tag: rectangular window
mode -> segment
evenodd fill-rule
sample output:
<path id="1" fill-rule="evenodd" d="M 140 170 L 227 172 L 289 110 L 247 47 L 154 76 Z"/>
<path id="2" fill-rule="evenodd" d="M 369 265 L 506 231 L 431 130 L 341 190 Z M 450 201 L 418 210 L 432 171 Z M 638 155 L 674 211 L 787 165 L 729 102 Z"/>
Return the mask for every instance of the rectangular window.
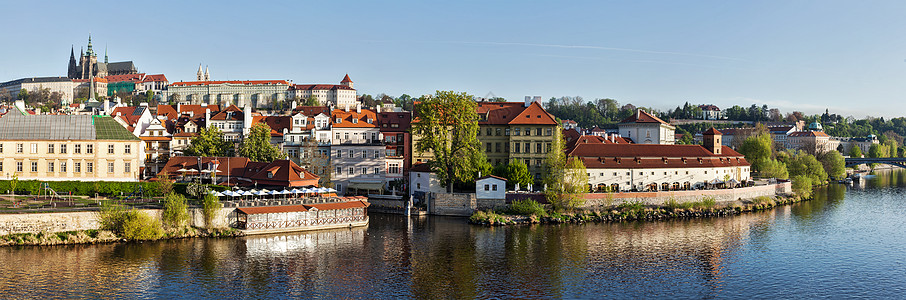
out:
<path id="1" fill-rule="evenodd" d="M 501 152 L 501 146 L 499 142 L 497 143 L 495 143 L 495 152 Z"/>
<path id="2" fill-rule="evenodd" d="M 23 172 L 23 163 L 21 162 L 16 162 L 16 171 L 19 172 Z"/>
<path id="3" fill-rule="evenodd" d="M 493 185 L 492 186 L 492 191 L 497 191 L 497 185 L 495 184 Z"/>
<path id="4" fill-rule="evenodd" d="M 74 162 L 74 172 L 79 173 L 81 172 L 81 164 L 80 162 L 76 162 L 75 164 Z"/>
<path id="5" fill-rule="evenodd" d="M 487 184 L 484 185 L 484 190 L 487 191 L 491 190 L 490 189 L 490 186 Z"/>
<path id="6" fill-rule="evenodd" d="M 111 163 L 108 163 L 108 171 L 106 172 L 110 173 L 114 173 L 115 168 L 115 164 L 113 162 L 109 162 Z"/>
<path id="7" fill-rule="evenodd" d="M 531 148 L 531 144 L 532 143 L 526 142 L 524 146 L 525 146 L 524 151 L 525 149 L 525 153 L 530 153 Z"/>
<path id="8" fill-rule="evenodd" d="M 547 136 L 552 136 L 552 128 L 547 128 L 545 134 Z"/>
<path id="9" fill-rule="evenodd" d="M 354 169 L 353 167 L 349 167 L 348 170 L 348 175 L 354 175 L 355 173 L 354 174 Z"/>
<path id="10" fill-rule="evenodd" d="M 54 172 L 54 168 L 55 166 L 54 162 L 48 162 L 47 167 L 47 172 Z"/>
<path id="11" fill-rule="evenodd" d="M 67 163 L 65 162 L 60 162 L 60 172 L 67 172 Z"/>
<path id="12" fill-rule="evenodd" d="M 16 146 L 16 153 L 23 153 L 24 149 L 24 145 L 21 143 L 17 143 Z"/>
<path id="13" fill-rule="evenodd" d="M 380 169 L 377 167 L 376 166 L 373 170 L 373 174 L 378 174 L 380 173 Z"/>
<path id="14" fill-rule="evenodd" d="M 65 144 L 61 144 L 60 147 L 60 153 L 62 154 L 66 154 L 67 152 L 67 145 Z"/>
<path id="15" fill-rule="evenodd" d="M 48 146 L 47 151 L 48 154 L 52 154 L 56 151 L 55 150 L 54 144 L 50 143 L 46 146 Z"/>
<path id="16" fill-rule="evenodd" d="M 499 136 L 500 136 L 502 131 L 501 128 L 496 128 L 495 131 L 496 135 Z"/>
<path id="17" fill-rule="evenodd" d="M 541 166 L 543 162 L 542 159 L 536 159 L 536 164 L 537 166 Z"/>
<path id="18" fill-rule="evenodd" d="M 3 153 L 3 143 L 0 143 L 0 153 Z"/>
<path id="19" fill-rule="evenodd" d="M 542 148 L 542 143 L 536 143 L 536 153 L 543 153 Z"/>
<path id="20" fill-rule="evenodd" d="M 520 134 L 520 128 L 514 128 L 514 134 L 515 136 L 519 136 Z"/>
<path id="21" fill-rule="evenodd" d="M 342 175 L 342 167 L 336 167 L 336 174 L 338 175 Z"/>
<path id="22" fill-rule="evenodd" d="M 510 134 L 510 128 L 506 128 L 505 131 L 505 136 L 509 136 Z"/>
<path id="23" fill-rule="evenodd" d="M 109 144 L 108 147 L 108 154 L 114 154 L 115 150 L 115 146 L 113 144 Z"/>
<path id="24" fill-rule="evenodd" d="M 37 172 L 38 170 L 38 163 L 34 161 L 30 163 L 31 167 L 31 172 Z"/>
<path id="25" fill-rule="evenodd" d="M 127 154 L 131 154 L 131 145 L 128 145 L 128 144 L 124 146 L 124 153 Z"/>
<path id="26" fill-rule="evenodd" d="M 31 152 L 29 153 L 36 154 L 38 151 L 38 145 L 36 143 L 32 143 L 30 148 Z"/>
<path id="27" fill-rule="evenodd" d="M 88 162 L 87 164 L 86 162 L 86 172 L 89 173 L 93 173 L 93 164 L 92 162 Z"/>
<path id="28" fill-rule="evenodd" d="M 3 163 L 4 162 L 0 161 L 0 172 L 4 171 L 3 170 Z"/>
<path id="29" fill-rule="evenodd" d="M 520 150 L 520 143 L 516 142 L 515 144 L 514 142 L 514 152 L 517 153 L 521 153 Z"/>
<path id="30" fill-rule="evenodd" d="M 81 144 L 75 144 L 74 147 L 74 153 L 76 154 L 80 154 L 81 152 Z"/>
<path id="31" fill-rule="evenodd" d="M 487 136 L 491 136 L 492 134 L 492 130 L 491 128 L 487 128 L 486 130 L 486 134 Z"/>
<path id="32" fill-rule="evenodd" d="M 529 128 L 525 128 L 524 131 L 524 135 L 527 136 L 531 136 L 531 129 Z"/>
<path id="33" fill-rule="evenodd" d="M 535 135 L 537 136 L 541 136 L 542 134 L 542 128 L 536 128 L 536 132 Z"/>
<path id="34" fill-rule="evenodd" d="M 86 147 L 86 153 L 89 154 L 93 154 L 93 144 L 87 144 Z"/>
<path id="35" fill-rule="evenodd" d="M 492 145 L 491 143 L 487 143 L 486 146 L 486 152 L 492 152 Z"/>

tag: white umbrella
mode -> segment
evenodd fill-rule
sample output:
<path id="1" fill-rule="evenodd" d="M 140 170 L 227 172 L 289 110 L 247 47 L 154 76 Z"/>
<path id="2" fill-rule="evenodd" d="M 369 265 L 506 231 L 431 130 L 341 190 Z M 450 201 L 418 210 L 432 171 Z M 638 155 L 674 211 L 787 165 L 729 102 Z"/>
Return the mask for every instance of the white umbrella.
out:
<path id="1" fill-rule="evenodd" d="M 278 193 L 285 195 L 288 194 L 291 194 L 291 192 L 285 189 L 283 189 L 283 190 Z"/>
<path id="2" fill-rule="evenodd" d="M 225 195 L 223 194 L 218 192 L 214 192 L 216 193 L 213 193 L 213 195 L 218 197 L 222 197 Z"/>
<path id="3" fill-rule="evenodd" d="M 332 188 L 327 188 L 327 192 L 332 192 L 330 193 L 334 192 L 338 191 Z"/>
<path id="4" fill-rule="evenodd" d="M 304 191 L 296 189 L 295 187 L 294 190 L 293 188 L 290 192 L 294 194 L 303 193 L 304 193 Z"/>
<path id="5" fill-rule="evenodd" d="M 321 188 L 317 188 L 317 192 L 320 193 L 325 193 L 329 192 L 329 189 L 328 188 L 320 187 Z"/>
<path id="6" fill-rule="evenodd" d="M 222 195 L 227 196 L 233 196 L 233 192 L 229 190 L 225 190 L 227 191 L 222 192 Z"/>
<path id="7" fill-rule="evenodd" d="M 256 195 L 250 191 L 243 191 L 242 194 L 244 196 L 249 196 Z"/>
<path id="8" fill-rule="evenodd" d="M 251 190 L 247 191 L 253 194 L 255 194 L 259 191 L 255 189 L 251 189 L 253 190 Z"/>

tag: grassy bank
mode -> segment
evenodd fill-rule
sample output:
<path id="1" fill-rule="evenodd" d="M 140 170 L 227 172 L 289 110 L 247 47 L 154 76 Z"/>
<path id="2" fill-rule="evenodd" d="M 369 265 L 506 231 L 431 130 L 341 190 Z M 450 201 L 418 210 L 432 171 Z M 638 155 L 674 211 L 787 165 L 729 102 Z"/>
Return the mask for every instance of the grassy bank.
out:
<path id="1" fill-rule="evenodd" d="M 761 197 L 745 201 L 723 204 L 716 203 L 713 198 L 707 198 L 694 202 L 678 203 L 674 201 L 668 201 L 662 206 L 651 206 L 638 202 L 630 202 L 604 209 L 594 210 L 579 210 L 572 212 L 558 212 L 531 200 L 518 201 L 506 208 L 494 211 L 479 211 L 470 216 L 470 223 L 474 224 L 492 226 L 519 224 L 550 223 L 614 222 L 640 220 L 652 221 L 682 218 L 697 218 L 731 216 L 749 212 L 765 210 L 806 200 L 798 196 L 789 197 Z M 530 211 L 519 209 L 523 207 L 532 207 Z"/>
<path id="2" fill-rule="evenodd" d="M 39 245 L 64 245 L 87 244 L 94 244 L 137 241 L 118 236 L 112 232 L 107 230 L 84 230 L 82 231 L 72 231 L 52 233 L 40 232 L 42 233 L 24 233 L 4 235 L 0 236 L 0 246 Z M 219 228 L 210 230 L 192 227 L 188 227 L 177 230 L 169 231 L 158 239 L 172 239 L 196 237 L 234 237 L 243 235 L 240 231 L 232 228 Z"/>

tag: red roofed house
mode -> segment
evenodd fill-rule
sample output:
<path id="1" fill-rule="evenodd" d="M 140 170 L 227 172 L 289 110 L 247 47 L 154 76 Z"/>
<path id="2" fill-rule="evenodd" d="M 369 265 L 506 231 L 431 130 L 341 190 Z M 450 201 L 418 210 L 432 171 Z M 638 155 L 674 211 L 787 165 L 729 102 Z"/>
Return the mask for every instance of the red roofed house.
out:
<path id="1" fill-rule="evenodd" d="M 152 120 L 139 137 L 143 141 L 144 165 L 144 176 L 148 178 L 152 177 L 159 173 L 172 155 L 172 147 L 173 135 L 165 128 L 165 123 L 168 122 L 165 118 L 161 117 Z"/>
<path id="2" fill-rule="evenodd" d="M 377 118 L 385 147 L 386 179 L 388 182 L 396 180 L 406 180 L 411 165 L 412 149 L 412 144 L 410 131 L 412 118 L 411 112 L 401 111 L 381 111 L 379 108 Z"/>
<path id="3" fill-rule="evenodd" d="M 663 144 L 670 145 L 675 144 L 675 127 L 653 115 L 640 109 L 635 114 L 623 120 L 618 124 L 620 136 L 631 139 L 638 144 Z"/>
<path id="4" fill-rule="evenodd" d="M 722 118 L 722 113 L 719 107 L 710 104 L 708 105 L 700 105 L 699 107 L 702 111 L 701 119 L 705 120 L 717 120 Z"/>
<path id="5" fill-rule="evenodd" d="M 835 151 L 840 142 L 831 140 L 829 135 L 828 135 L 822 131 L 798 131 L 790 134 L 787 138 L 787 148 L 791 149 L 802 150 L 814 155 L 813 154 L 831 151 Z"/>
<path id="6" fill-rule="evenodd" d="M 704 145 L 619 144 L 597 143 L 580 143 L 566 154 L 582 159 L 589 176 L 589 183 L 594 191 L 647 191 L 684 190 L 706 186 L 719 182 L 731 181 L 733 185 L 750 180 L 750 163 L 746 161 L 743 155 L 726 146 L 721 145 L 721 133 L 712 128 L 704 133 Z"/>
<path id="7" fill-rule="evenodd" d="M 347 74 L 339 85 L 331 84 L 314 84 L 292 85 L 287 92 L 289 99 L 298 99 L 303 100 L 312 97 L 316 98 L 323 107 L 328 105 L 343 109 L 355 107 L 357 103 L 356 91 L 353 87 L 353 83 Z"/>
<path id="8" fill-rule="evenodd" d="M 555 132 L 560 130 L 558 121 L 541 106 L 540 97 L 526 97 L 526 102 L 479 102 L 476 107 L 479 118 L 479 126 L 478 139 L 491 165 L 508 164 L 517 159 L 522 160 L 528 166 L 529 172 L 534 175 L 536 182 L 540 182 L 546 153 L 550 150 L 552 141 L 556 137 Z"/>
<path id="9" fill-rule="evenodd" d="M 283 149 L 290 159 L 310 171 L 323 178 L 329 177 L 334 170 L 330 170 L 330 150 L 331 130 L 330 126 L 331 120 L 329 107 L 323 106 L 298 106 L 292 110 L 291 125 L 283 135 Z"/>
<path id="10" fill-rule="evenodd" d="M 207 157 L 177 156 L 171 158 L 160 171 L 167 173 L 169 177 L 180 181 L 194 181 L 200 176 L 208 183 L 213 176 L 215 184 L 236 185 L 263 188 L 286 188 L 312 186 L 317 186 L 320 178 L 288 160 L 277 160 L 271 163 L 259 162 L 253 162 L 243 157 Z"/>
<path id="11" fill-rule="evenodd" d="M 234 105 L 230 105 L 229 107 L 211 116 L 207 123 L 207 127 L 215 127 L 219 129 L 223 132 L 225 140 L 237 142 L 239 141 L 250 132 L 252 121 L 252 117 L 251 107 L 247 106 L 243 109 L 241 109 Z"/>
<path id="12" fill-rule="evenodd" d="M 337 109 L 331 112 L 332 127 L 331 156 L 331 163 L 335 169 L 332 176 L 334 187 L 340 194 L 351 195 L 378 193 L 384 189 L 385 183 L 385 148 L 382 142 L 380 129 L 375 112 L 368 109 L 362 109 L 359 105 L 349 110 Z"/>
<path id="13" fill-rule="evenodd" d="M 135 106 L 116 107 L 111 114 L 112 117 L 136 136 L 141 136 L 144 131 L 155 118 L 151 113 L 146 103 L 141 104 L 143 105 Z"/>

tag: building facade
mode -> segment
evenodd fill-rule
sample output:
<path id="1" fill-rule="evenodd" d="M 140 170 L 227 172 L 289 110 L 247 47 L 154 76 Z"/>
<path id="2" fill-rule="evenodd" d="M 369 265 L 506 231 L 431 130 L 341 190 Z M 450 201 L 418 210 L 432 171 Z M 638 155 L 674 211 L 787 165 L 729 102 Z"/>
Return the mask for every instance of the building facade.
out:
<path id="1" fill-rule="evenodd" d="M 355 107 L 357 103 L 357 96 L 356 91 L 353 87 L 353 83 L 347 74 L 339 85 L 329 84 L 311 84 L 293 85 L 287 90 L 287 99 L 299 99 L 301 102 L 310 97 L 313 97 L 318 100 L 320 105 L 325 106 L 330 106 L 343 109 L 350 107 Z"/>
<path id="2" fill-rule="evenodd" d="M 331 181 L 338 193 L 346 195 L 376 193 L 382 192 L 385 185 L 385 147 L 382 142 L 380 130 L 378 126 L 375 111 L 357 107 L 353 109 L 347 110 L 335 109 L 331 114 L 332 123 L 331 128 L 332 135 L 331 146 L 331 164 L 335 168 Z"/>
<path id="3" fill-rule="evenodd" d="M 279 80 L 250 80 L 242 81 L 236 80 L 234 81 L 199 81 L 177 82 L 171 83 L 162 94 L 163 99 L 184 104 L 217 104 L 223 106 L 235 105 L 241 107 L 250 106 L 256 108 L 267 108 L 275 101 L 285 101 L 286 93 L 290 85 L 289 81 Z"/>
<path id="4" fill-rule="evenodd" d="M 668 145 L 675 144 L 675 127 L 653 115 L 640 109 L 635 114 L 623 120 L 618 124 L 620 136 L 631 139 L 635 144 L 664 144 Z"/>
<path id="5" fill-rule="evenodd" d="M 12 111 L 0 119 L 0 173 L 7 178 L 15 177 L 26 180 L 58 181 L 63 180 L 96 181 L 138 181 L 141 164 L 142 152 L 141 141 L 110 117 L 97 117 L 81 115 L 45 115 L 27 116 L 16 111 Z"/>

